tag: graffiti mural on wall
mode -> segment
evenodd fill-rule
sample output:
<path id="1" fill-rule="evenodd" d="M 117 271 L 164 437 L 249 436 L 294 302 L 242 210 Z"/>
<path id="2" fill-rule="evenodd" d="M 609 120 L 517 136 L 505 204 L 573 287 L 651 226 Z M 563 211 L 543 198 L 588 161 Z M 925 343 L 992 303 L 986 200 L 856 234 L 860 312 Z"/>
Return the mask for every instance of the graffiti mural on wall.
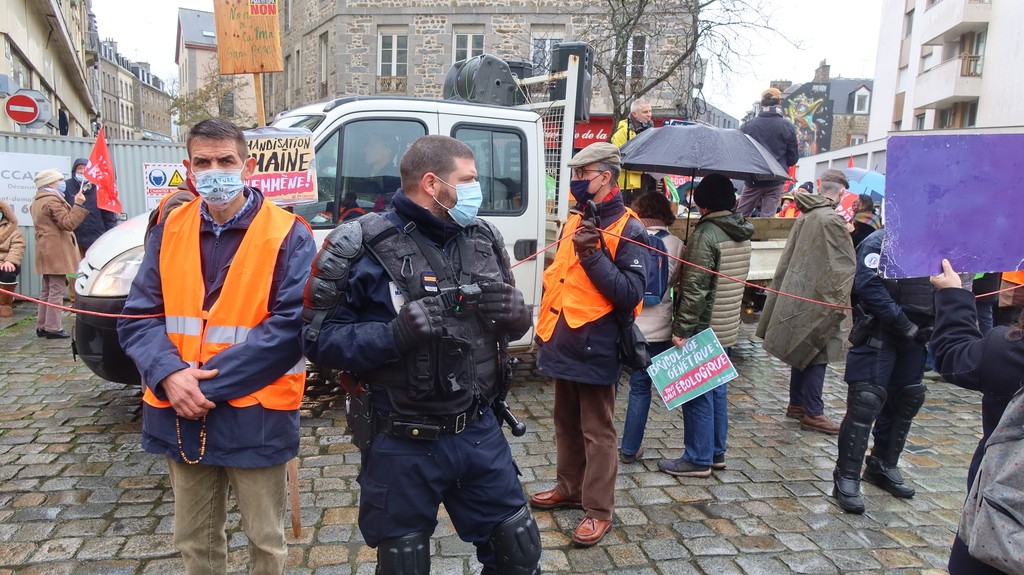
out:
<path id="1" fill-rule="evenodd" d="M 793 93 L 786 97 L 784 104 L 785 115 L 796 125 L 800 157 L 812 156 L 830 150 L 833 115 L 832 103 L 829 97 L 829 85 L 822 83 L 806 83 Z"/>

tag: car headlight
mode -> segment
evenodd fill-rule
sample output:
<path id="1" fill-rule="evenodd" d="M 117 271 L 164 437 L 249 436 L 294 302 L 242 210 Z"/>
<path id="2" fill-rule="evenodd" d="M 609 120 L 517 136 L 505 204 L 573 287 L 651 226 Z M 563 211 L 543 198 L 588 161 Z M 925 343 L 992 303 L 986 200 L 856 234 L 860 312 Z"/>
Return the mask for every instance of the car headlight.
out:
<path id="1" fill-rule="evenodd" d="M 93 283 L 90 296 L 109 297 L 126 296 L 130 290 L 131 285 L 141 265 L 144 255 L 144 246 L 138 246 L 119 255 L 110 261 L 99 270 Z"/>

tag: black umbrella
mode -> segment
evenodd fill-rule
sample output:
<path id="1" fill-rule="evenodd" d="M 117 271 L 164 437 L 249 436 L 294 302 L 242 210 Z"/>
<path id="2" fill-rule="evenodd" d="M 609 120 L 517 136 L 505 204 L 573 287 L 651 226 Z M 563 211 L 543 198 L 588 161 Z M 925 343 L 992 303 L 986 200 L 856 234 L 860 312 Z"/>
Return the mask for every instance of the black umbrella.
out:
<path id="1" fill-rule="evenodd" d="M 755 181 L 789 179 L 788 173 L 764 147 L 739 130 L 718 128 L 701 124 L 686 125 L 671 125 L 646 130 L 625 144 L 621 150 L 623 167 L 628 170 L 686 175 L 693 177 L 719 173 L 733 179 Z"/>

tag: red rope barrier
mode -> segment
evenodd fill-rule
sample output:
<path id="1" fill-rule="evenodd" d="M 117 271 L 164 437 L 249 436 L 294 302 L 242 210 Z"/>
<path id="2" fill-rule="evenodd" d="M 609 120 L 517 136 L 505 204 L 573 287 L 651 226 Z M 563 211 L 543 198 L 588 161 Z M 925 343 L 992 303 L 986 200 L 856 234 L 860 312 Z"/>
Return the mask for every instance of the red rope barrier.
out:
<path id="1" fill-rule="evenodd" d="M 17 299 L 22 299 L 31 302 L 51 307 L 76 314 L 82 314 L 108 318 L 123 318 L 142 319 L 162 317 L 165 315 L 163 314 L 133 315 L 113 314 L 90 311 L 72 308 L 47 302 L 0 288 L 0 293 L 4 293 L 12 296 Z"/>

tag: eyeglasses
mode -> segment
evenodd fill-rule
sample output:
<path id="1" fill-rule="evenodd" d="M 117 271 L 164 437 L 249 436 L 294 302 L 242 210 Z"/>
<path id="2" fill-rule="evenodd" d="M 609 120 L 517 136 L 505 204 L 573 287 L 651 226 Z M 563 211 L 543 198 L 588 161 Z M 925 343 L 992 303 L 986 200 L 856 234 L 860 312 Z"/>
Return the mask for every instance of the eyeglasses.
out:
<path id="1" fill-rule="evenodd" d="M 584 173 L 591 172 L 601 173 L 605 170 L 590 169 L 578 168 L 572 168 L 572 176 L 577 179 L 582 179 Z"/>

